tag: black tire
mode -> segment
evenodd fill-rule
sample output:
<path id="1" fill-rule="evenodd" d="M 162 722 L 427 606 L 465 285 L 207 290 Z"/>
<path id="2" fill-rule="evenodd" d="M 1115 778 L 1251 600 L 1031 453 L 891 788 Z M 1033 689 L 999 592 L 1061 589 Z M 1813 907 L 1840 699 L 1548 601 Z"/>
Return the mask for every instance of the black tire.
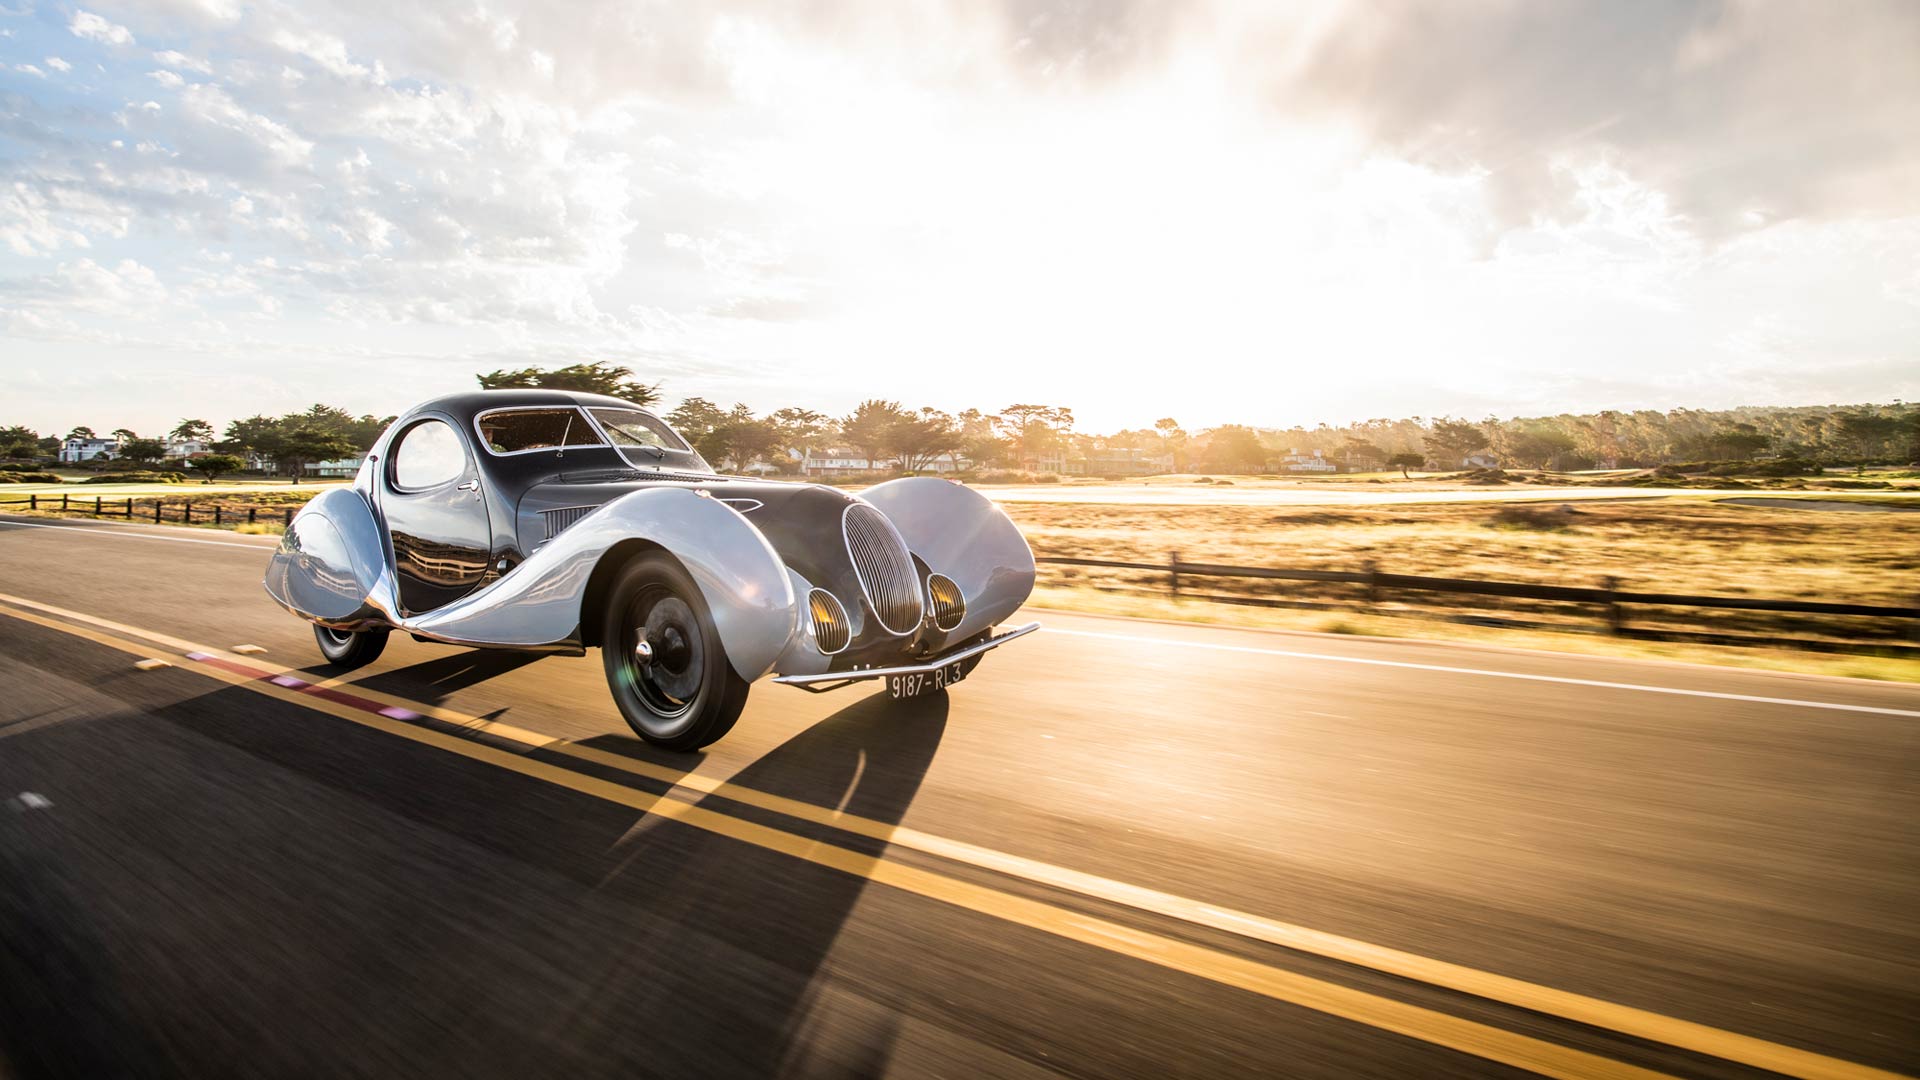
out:
<path id="1" fill-rule="evenodd" d="M 606 605 L 601 637 L 603 662 L 612 696 L 630 727 L 644 741 L 667 750 L 693 751 L 719 740 L 732 728 L 744 706 L 751 685 L 733 671 L 704 598 L 685 568 L 663 552 L 652 552 L 633 559 L 619 570 Z M 638 646 L 645 639 L 652 659 L 642 660 Z"/>
<path id="2" fill-rule="evenodd" d="M 381 655 L 387 643 L 389 631 L 385 629 L 358 631 L 342 631 L 315 624 L 314 629 L 316 640 L 323 655 L 329 663 L 346 668 L 357 668 L 371 663 Z"/>

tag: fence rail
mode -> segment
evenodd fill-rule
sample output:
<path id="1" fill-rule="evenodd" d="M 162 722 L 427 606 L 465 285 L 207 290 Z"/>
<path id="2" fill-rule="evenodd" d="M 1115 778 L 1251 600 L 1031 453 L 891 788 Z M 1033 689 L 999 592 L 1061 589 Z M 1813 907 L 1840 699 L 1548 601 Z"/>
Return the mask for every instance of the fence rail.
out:
<path id="1" fill-rule="evenodd" d="M 1164 575 L 1166 595 L 1177 601 L 1186 595 L 1201 599 L 1270 606 L 1299 606 L 1294 601 L 1254 596 L 1227 597 L 1195 594 L 1189 578 L 1225 578 L 1340 583 L 1360 585 L 1368 602 L 1376 601 L 1384 591 L 1426 592 L 1590 605 L 1602 608 L 1608 632 L 1619 633 L 1627 631 L 1626 607 L 1661 607 L 1719 609 L 1912 621 L 1907 636 L 1920 643 L 1920 598 L 1910 607 L 1718 595 L 1693 595 L 1621 589 L 1617 578 L 1606 577 L 1593 587 L 1447 578 L 1387 573 L 1370 564 L 1358 571 L 1236 566 L 1182 561 L 1177 550 L 1164 562 L 1124 561 L 1071 557 L 1037 557 L 1036 562 L 1043 565 L 1146 571 Z"/>
<path id="2" fill-rule="evenodd" d="M 1601 610 L 1608 633 L 1626 633 L 1628 607 L 1663 607 L 1733 610 L 1910 621 L 1907 636 L 1920 643 L 1920 597 L 1914 607 L 1904 607 L 1734 596 L 1691 595 L 1623 590 L 1615 577 L 1603 578 L 1597 587 L 1564 586 L 1384 573 L 1371 564 L 1357 571 L 1237 566 L 1183 561 L 1176 550 L 1164 563 L 1047 556 L 1035 559 L 1041 565 L 1143 571 L 1164 575 L 1167 595 L 1178 602 L 1184 593 L 1198 599 L 1267 606 L 1298 606 L 1283 599 L 1252 596 L 1227 597 L 1197 594 L 1182 579 L 1213 578 L 1353 584 L 1361 587 L 1369 604 L 1386 591 L 1482 596 L 1595 606 Z M 134 520 L 136 498 L 79 497 L 31 494 L 22 498 L 0 499 L 0 506 L 22 505 L 35 510 L 55 510 Z M 298 508 L 227 507 L 216 502 L 200 507 L 201 520 L 215 525 L 276 520 L 289 525 Z M 190 498 L 174 504 L 154 499 L 151 520 L 195 523 L 196 506 Z"/>
<path id="3" fill-rule="evenodd" d="M 151 508 L 151 519 L 155 524 L 171 520 L 193 525 L 196 511 L 201 515 L 198 520 L 215 525 L 279 521 L 283 525 L 289 525 L 299 507 L 244 507 L 224 506 L 217 502 L 196 504 L 191 498 L 174 503 L 155 496 Z M 27 509 L 81 513 L 103 517 L 136 518 L 136 497 L 107 498 L 102 496 L 84 496 L 41 494 L 36 493 L 20 498 L 0 499 L 0 507 L 24 505 Z M 147 520 L 149 508 L 139 507 L 139 520 Z"/>

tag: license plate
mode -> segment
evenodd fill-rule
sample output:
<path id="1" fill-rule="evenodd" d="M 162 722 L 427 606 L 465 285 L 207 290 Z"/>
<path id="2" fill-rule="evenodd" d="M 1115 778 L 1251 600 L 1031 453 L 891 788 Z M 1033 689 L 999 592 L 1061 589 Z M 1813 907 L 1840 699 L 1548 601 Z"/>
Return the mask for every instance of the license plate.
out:
<path id="1" fill-rule="evenodd" d="M 959 662 L 944 665 L 930 672 L 891 676 L 886 679 L 890 697 L 896 700 L 914 697 L 939 691 L 962 680 L 966 673 Z"/>

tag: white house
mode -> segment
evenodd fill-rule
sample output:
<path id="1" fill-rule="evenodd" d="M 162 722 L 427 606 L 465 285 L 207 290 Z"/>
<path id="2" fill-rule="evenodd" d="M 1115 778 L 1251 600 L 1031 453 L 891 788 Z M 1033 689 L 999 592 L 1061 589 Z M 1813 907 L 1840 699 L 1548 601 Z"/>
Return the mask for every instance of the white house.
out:
<path id="1" fill-rule="evenodd" d="M 211 443 L 207 440 L 179 438 L 168 438 L 163 459 L 170 461 L 184 461 L 198 455 L 211 452 Z"/>
<path id="2" fill-rule="evenodd" d="M 1309 455 L 1294 447 L 1280 460 L 1284 471 L 1295 473 L 1338 473 L 1338 466 L 1326 458 L 1321 450 L 1313 450 Z"/>
<path id="3" fill-rule="evenodd" d="M 1484 452 L 1477 452 L 1464 456 L 1461 468 L 1472 469 L 1490 469 L 1499 468 L 1499 459 L 1490 453 Z"/>
<path id="4" fill-rule="evenodd" d="M 356 475 L 364 458 L 356 457 L 331 460 L 311 463 L 306 466 L 306 475 L 315 477 L 350 478 Z"/>
<path id="5" fill-rule="evenodd" d="M 110 459 L 118 456 L 124 446 L 123 441 L 117 438 L 95 438 L 69 438 L 64 441 L 57 456 L 59 462 L 69 464 L 100 459 Z"/>
<path id="6" fill-rule="evenodd" d="M 810 476 L 835 476 L 886 470 L 896 468 L 899 463 L 894 459 L 878 459 L 870 460 L 860 451 L 844 448 L 834 448 L 819 450 L 809 450 L 802 462 L 802 474 Z"/>

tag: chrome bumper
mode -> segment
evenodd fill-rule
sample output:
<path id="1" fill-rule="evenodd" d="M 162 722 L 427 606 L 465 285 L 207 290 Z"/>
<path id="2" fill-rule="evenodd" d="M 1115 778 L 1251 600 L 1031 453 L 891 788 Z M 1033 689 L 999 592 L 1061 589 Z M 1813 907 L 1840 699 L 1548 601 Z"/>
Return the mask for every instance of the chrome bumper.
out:
<path id="1" fill-rule="evenodd" d="M 865 680 L 897 676 L 930 674 L 950 664 L 985 653 L 1007 642 L 1041 628 L 1037 621 L 1012 629 L 980 642 L 918 664 L 796 675 L 776 676 L 771 682 L 795 686 L 814 692 L 822 692 Z"/>

